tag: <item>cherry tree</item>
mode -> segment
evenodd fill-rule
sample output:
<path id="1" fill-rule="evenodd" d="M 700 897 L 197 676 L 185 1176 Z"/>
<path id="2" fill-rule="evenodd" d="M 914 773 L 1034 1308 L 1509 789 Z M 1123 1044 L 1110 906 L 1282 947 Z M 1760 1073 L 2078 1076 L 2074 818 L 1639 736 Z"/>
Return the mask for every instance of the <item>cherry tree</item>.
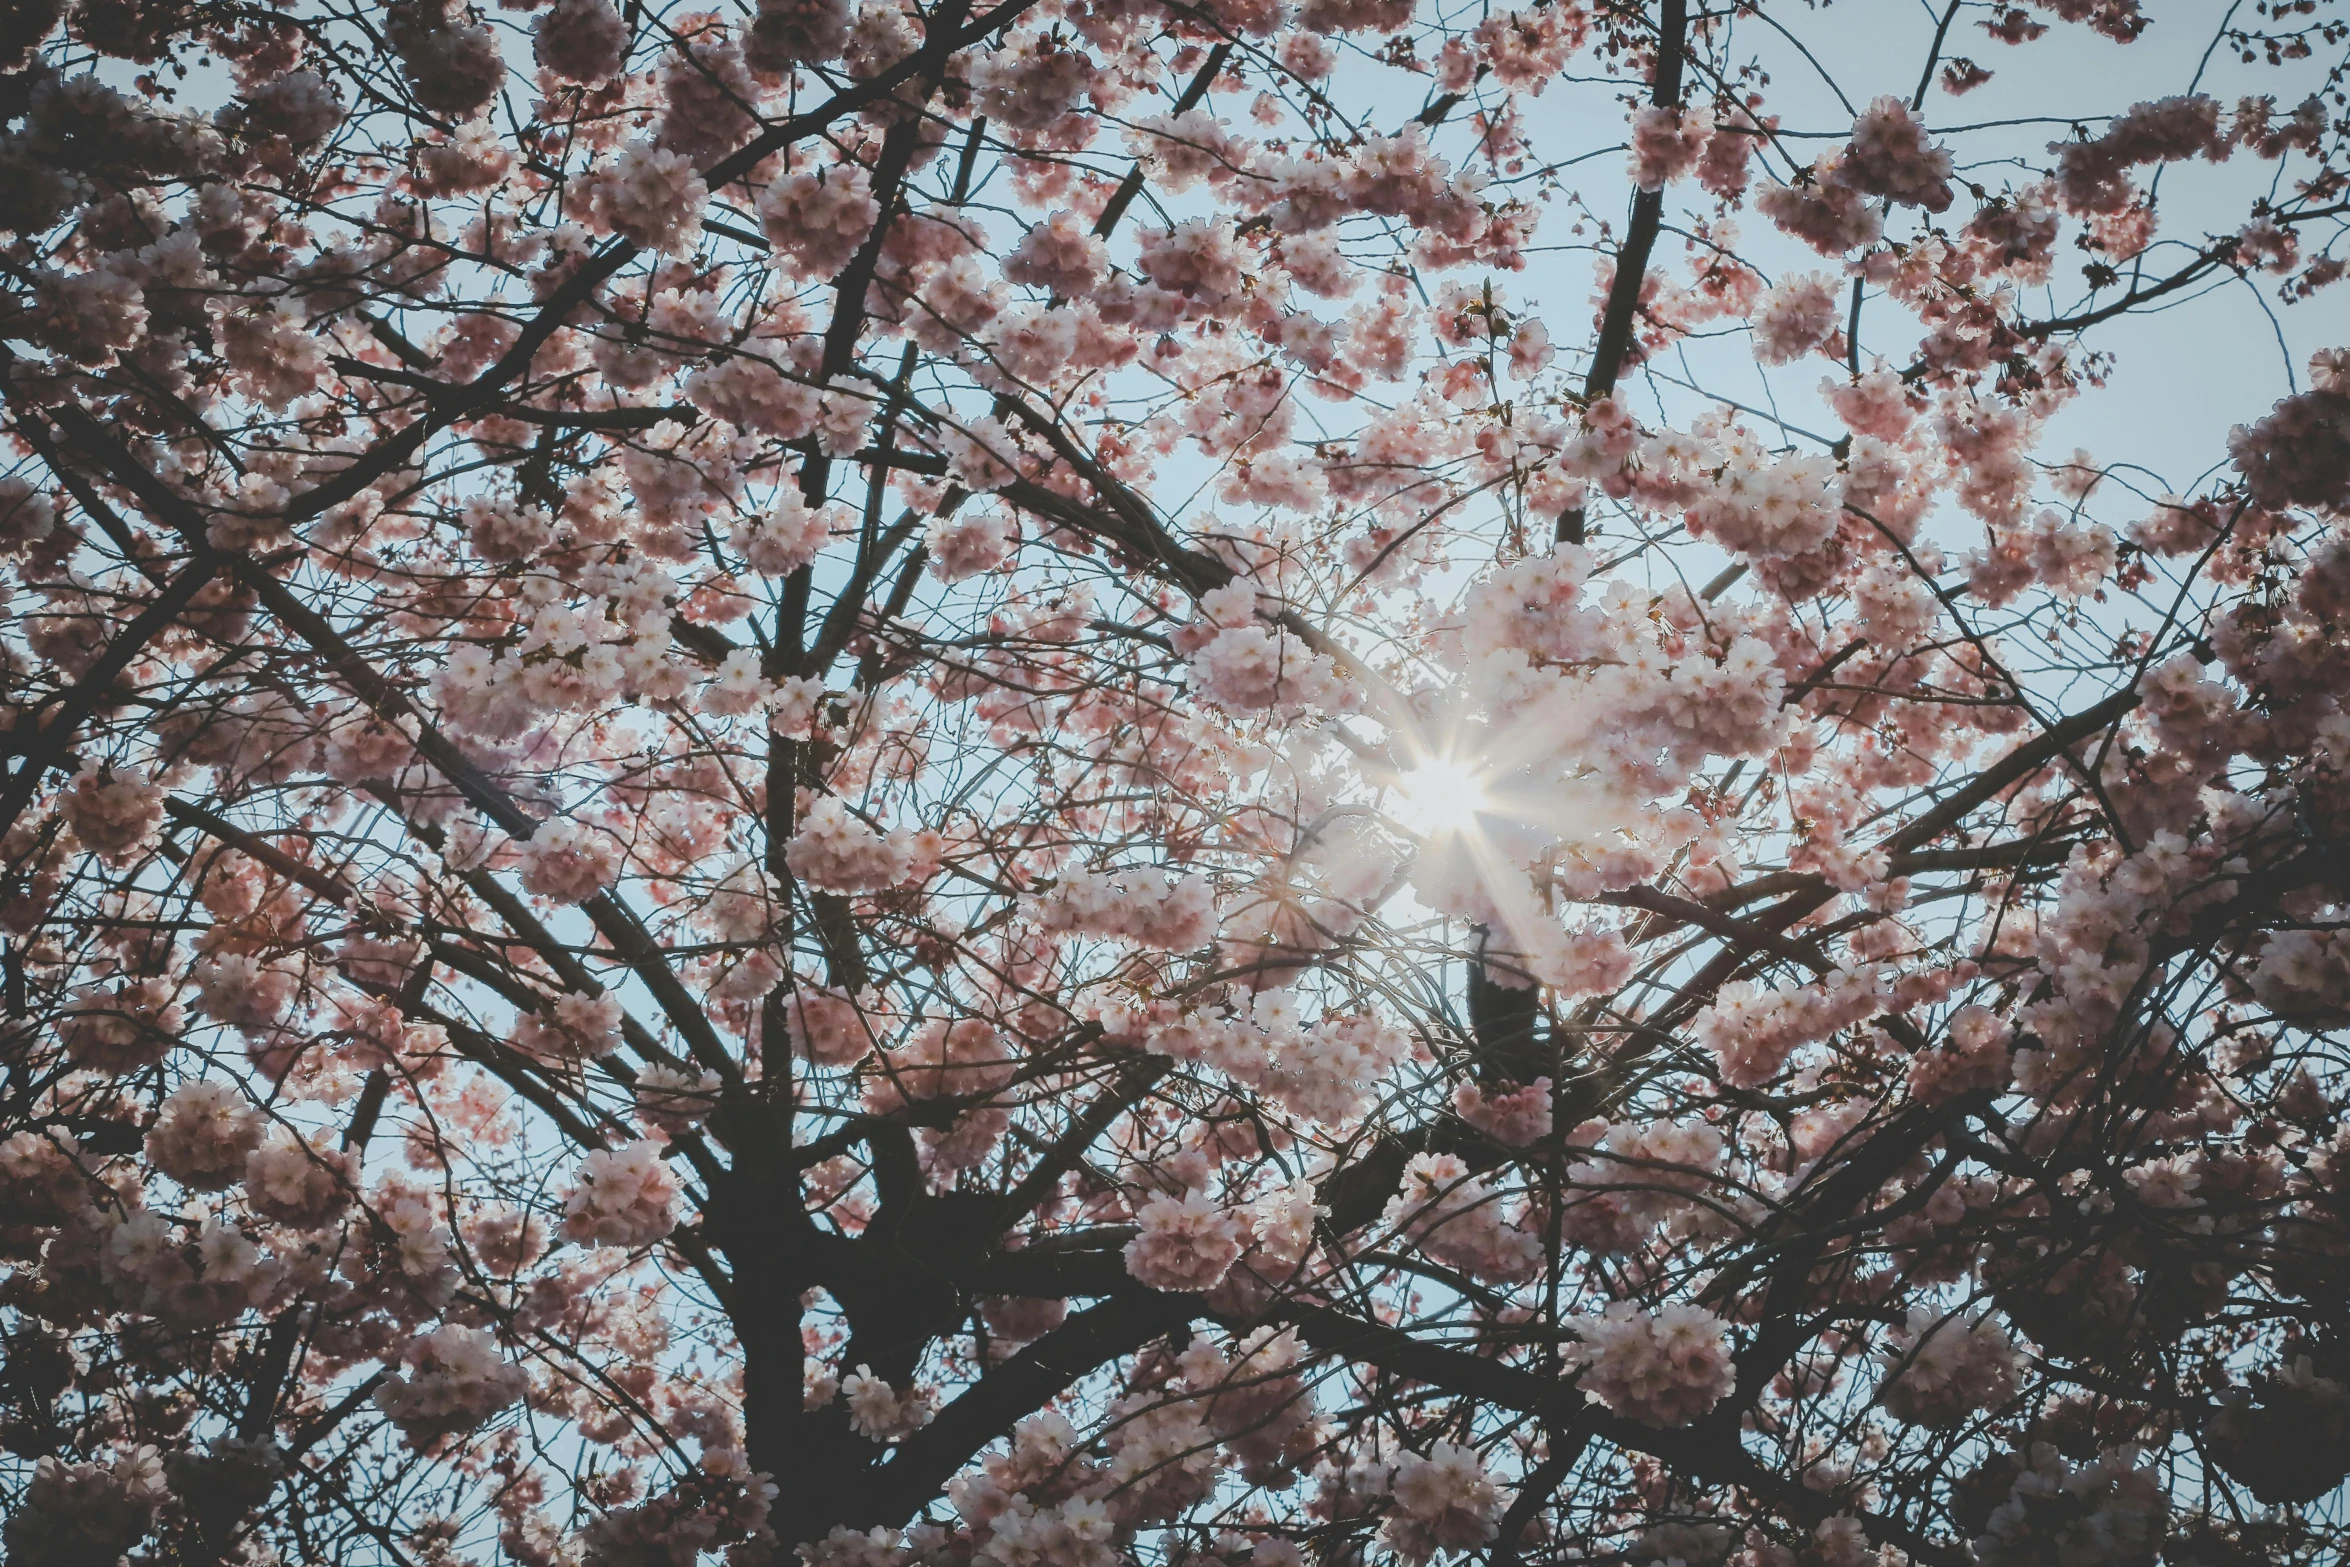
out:
<path id="1" fill-rule="evenodd" d="M 1978 0 L 1834 8 L 1755 0 L 741 0 L 714 13 L 646 0 L 12 0 L 0 13 L 0 928 L 0 1501 L 11 1562 L 1294 1567 L 1463 1560 L 1801 1567 L 2315 1563 L 2350 1546 L 2350 358 L 2323 324 L 2350 256 L 2341 79 L 2350 23 L 2327 1 Z M 2209 448 L 2102 461 L 2065 432 L 2193 404 Z M 2200 363 L 2145 347 L 2181 311 L 2207 335 Z M 2250 298 L 2291 353 L 2229 337 Z"/>

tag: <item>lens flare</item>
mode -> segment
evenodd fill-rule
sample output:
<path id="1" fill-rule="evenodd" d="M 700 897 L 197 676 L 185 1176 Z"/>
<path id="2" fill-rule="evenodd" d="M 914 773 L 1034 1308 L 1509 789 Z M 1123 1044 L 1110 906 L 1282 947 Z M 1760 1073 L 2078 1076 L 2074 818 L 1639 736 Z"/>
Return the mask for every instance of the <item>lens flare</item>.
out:
<path id="1" fill-rule="evenodd" d="M 1435 756 L 1408 771 L 1397 780 L 1391 811 L 1396 820 L 1411 832 L 1424 837 L 1469 831 L 1488 804 L 1482 770 L 1465 760 Z"/>

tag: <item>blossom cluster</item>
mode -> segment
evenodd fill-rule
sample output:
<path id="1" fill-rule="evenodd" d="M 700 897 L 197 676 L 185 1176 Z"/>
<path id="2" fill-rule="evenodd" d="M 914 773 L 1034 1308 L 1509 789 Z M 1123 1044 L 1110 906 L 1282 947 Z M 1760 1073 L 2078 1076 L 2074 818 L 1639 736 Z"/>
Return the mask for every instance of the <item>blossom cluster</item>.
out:
<path id="1" fill-rule="evenodd" d="M 423 1448 L 449 1437 L 472 1432 L 523 1396 L 529 1382 L 525 1371 L 504 1357 L 496 1339 L 483 1330 L 451 1325 L 411 1339 L 400 1351 L 397 1370 L 388 1371 L 372 1398 L 413 1447 Z"/>
<path id="2" fill-rule="evenodd" d="M 1175 951 L 1201 946 L 1213 934 L 1216 922 L 1213 888 L 1203 876 L 1191 875 L 1171 876 L 1156 872 L 1070 872 L 1061 876 L 1037 910 L 1040 929 L 1121 939 L 1148 948 Z"/>
<path id="3" fill-rule="evenodd" d="M 1679 1303 L 1651 1313 L 1619 1300 L 1597 1314 L 1577 1318 L 1570 1324 L 1579 1338 L 1573 1353 L 1584 1393 L 1616 1412 L 1657 1427 L 1686 1425 L 1708 1412 L 1731 1391 L 1736 1377 L 1725 1324 L 1700 1306 Z"/>
<path id="4" fill-rule="evenodd" d="M 563 1233 L 571 1239 L 598 1246 L 640 1247 L 661 1239 L 674 1228 L 678 1183 L 661 1158 L 661 1145 L 648 1139 L 589 1153 L 580 1164 L 564 1207 Z"/>

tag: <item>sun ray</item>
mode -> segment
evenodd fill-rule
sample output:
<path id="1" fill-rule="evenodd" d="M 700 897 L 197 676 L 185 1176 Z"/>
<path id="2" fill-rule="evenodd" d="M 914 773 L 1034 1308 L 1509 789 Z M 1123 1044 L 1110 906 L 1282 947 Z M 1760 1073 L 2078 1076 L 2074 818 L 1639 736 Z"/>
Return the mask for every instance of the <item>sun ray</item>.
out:
<path id="1" fill-rule="evenodd" d="M 1466 758 L 1438 756 L 1426 760 L 1397 778 L 1392 814 L 1401 825 L 1422 838 L 1472 831 L 1487 803 L 1484 769 Z"/>

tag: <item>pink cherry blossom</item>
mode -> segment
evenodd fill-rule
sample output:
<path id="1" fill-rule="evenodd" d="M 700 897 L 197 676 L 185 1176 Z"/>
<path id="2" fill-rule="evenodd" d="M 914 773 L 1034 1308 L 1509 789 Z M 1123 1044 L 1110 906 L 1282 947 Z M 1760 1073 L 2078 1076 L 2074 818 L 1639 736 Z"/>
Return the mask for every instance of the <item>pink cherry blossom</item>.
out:
<path id="1" fill-rule="evenodd" d="M 594 897 L 610 885 L 618 869 L 619 857 L 607 839 L 594 829 L 559 817 L 540 824 L 520 848 L 523 884 L 530 892 L 555 902 L 580 903 Z"/>
<path id="2" fill-rule="evenodd" d="M 640 1139 L 617 1149 L 594 1151 L 582 1159 L 564 1207 L 564 1235 L 589 1244 L 634 1247 L 646 1245 L 669 1233 L 675 1223 L 673 1208 L 679 1187 L 660 1157 L 660 1144 Z"/>
<path id="3" fill-rule="evenodd" d="M 1241 1254 L 1241 1221 L 1220 1209 L 1202 1193 L 1192 1192 L 1179 1197 L 1163 1195 L 1153 1198 L 1138 1210 L 1139 1233 L 1125 1248 L 1126 1269 L 1136 1280 L 1152 1288 L 1200 1291 L 1215 1286 Z"/>
<path id="4" fill-rule="evenodd" d="M 49 0 L 0 23 L 0 1172 L 0 1553 L 12 1561 L 1247 1567 L 1552 1559 L 1754 1567 L 2338 1560 L 2350 1238 L 2350 787 L 2350 351 L 2328 332 L 2349 178 L 2322 16 L 2244 5 L 2207 62 L 2181 0 L 2025 0 L 1961 7 L 1224 0 L 981 5 L 761 0 L 728 11 L 573 0 L 235 8 Z"/>
<path id="5" fill-rule="evenodd" d="M 198 1190 L 220 1189 L 234 1182 L 243 1172 L 247 1157 L 260 1145 L 264 1119 L 229 1085 L 201 1080 L 187 1085 L 168 1099 L 146 1139 L 146 1152 L 157 1168 L 185 1185 Z"/>
<path id="6" fill-rule="evenodd" d="M 493 1336 L 479 1330 L 449 1325 L 410 1340 L 399 1352 L 398 1369 L 388 1373 L 374 1394 L 374 1401 L 411 1444 L 421 1447 L 450 1436 L 468 1433 L 521 1398 L 528 1382 L 524 1371 L 503 1356 Z"/>
<path id="7" fill-rule="evenodd" d="M 1733 1388 L 1734 1376 L 1727 1336 L 1721 1320 L 1698 1306 L 1675 1304 L 1651 1315 L 1626 1302 L 1614 1302 L 1599 1314 L 1576 1319 L 1574 1326 L 1580 1341 L 1573 1351 L 1581 1367 L 1580 1384 L 1589 1397 L 1615 1411 L 1653 1426 L 1687 1425 L 1714 1407 Z"/>

